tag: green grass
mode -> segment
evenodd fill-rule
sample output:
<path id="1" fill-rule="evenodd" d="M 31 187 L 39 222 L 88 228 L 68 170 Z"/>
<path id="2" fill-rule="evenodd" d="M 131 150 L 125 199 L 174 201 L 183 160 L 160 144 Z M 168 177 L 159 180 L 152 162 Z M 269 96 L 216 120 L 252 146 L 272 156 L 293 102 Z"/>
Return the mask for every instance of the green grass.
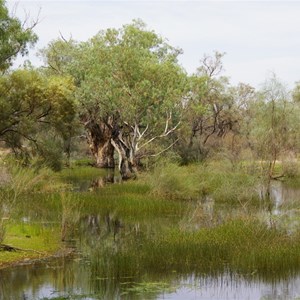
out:
<path id="1" fill-rule="evenodd" d="M 213 228 L 205 228 L 192 232 L 183 231 L 178 228 L 166 229 L 151 235 L 139 237 L 139 243 L 126 242 L 116 251 L 106 247 L 103 252 L 99 252 L 97 263 L 102 266 L 101 272 L 107 272 L 101 276 L 135 276 L 146 270 L 151 274 L 176 272 L 180 274 L 190 274 L 217 273 L 221 274 L 229 268 L 233 272 L 247 276 L 257 276 L 271 280 L 275 277 L 281 278 L 299 270 L 300 266 L 300 243 L 299 236 L 290 236 L 282 231 L 271 229 L 256 220 L 248 220 L 240 219 L 231 221 Z"/>
<path id="2" fill-rule="evenodd" d="M 241 168 L 232 169 L 226 164 L 212 162 L 205 165 L 194 165 L 183 167 L 169 164 L 156 169 L 150 176 L 142 175 L 139 180 L 107 185 L 94 191 L 74 192 L 70 189 L 63 194 L 43 191 L 26 198 L 18 203 L 19 212 L 14 214 L 15 220 L 25 212 L 30 216 L 42 216 L 33 218 L 35 222 L 44 220 L 58 223 L 52 227 L 46 227 L 39 224 L 19 224 L 15 221 L 7 225 L 4 243 L 17 247 L 35 250 L 47 255 L 58 249 L 61 235 L 59 222 L 63 220 L 66 228 L 70 225 L 73 229 L 79 226 L 80 219 L 92 215 L 101 215 L 101 226 L 105 226 L 104 216 L 109 215 L 115 220 L 119 218 L 124 226 L 116 238 L 103 229 L 98 245 L 94 236 L 89 237 L 98 246 L 86 251 L 92 251 L 91 262 L 95 269 L 95 277 L 136 276 L 146 270 L 153 274 L 158 273 L 178 272 L 178 274 L 203 273 L 221 273 L 229 269 L 245 276 L 259 276 L 271 279 L 275 276 L 285 276 L 300 269 L 300 235 L 296 232 L 289 235 L 283 230 L 268 227 L 266 223 L 260 222 L 256 212 L 243 208 L 258 205 L 256 176 L 248 174 Z M 80 167 L 63 171 L 55 179 L 65 181 L 87 180 L 106 174 L 105 171 L 89 167 Z M 19 251 L 14 253 L 0 252 L 0 263 L 40 256 L 36 253 Z M 203 199 L 208 196 L 213 199 L 213 215 L 208 218 L 203 209 Z M 225 207 L 232 213 L 225 216 L 220 213 L 219 207 Z M 132 225 L 141 225 L 132 230 Z"/>
<path id="3" fill-rule="evenodd" d="M 98 176 L 101 177 L 101 176 L 105 176 L 107 174 L 107 170 L 103 169 L 101 169 L 89 166 L 75 166 L 77 167 L 63 169 L 59 174 L 58 172 L 58 177 L 64 180 L 74 180 L 74 181 L 82 179 L 92 179 Z"/>
<path id="4" fill-rule="evenodd" d="M 159 167 L 151 174 L 145 177 L 151 187 L 152 192 L 157 195 L 162 195 L 169 198 L 192 200 L 199 200 L 206 196 L 211 196 L 216 202 L 234 203 L 241 205 L 253 202 L 257 202 L 258 198 L 257 187 L 258 181 L 257 176 L 245 173 L 242 169 L 232 170 L 232 168 L 226 164 L 212 162 L 208 164 L 201 164 L 182 167 L 172 164 L 163 165 Z"/>
<path id="5" fill-rule="evenodd" d="M 82 205 L 82 211 L 88 214 L 89 212 L 103 214 L 113 213 L 123 218 L 138 221 L 149 218 L 173 216 L 180 217 L 186 210 L 186 205 L 180 201 L 175 201 L 169 200 L 164 197 L 159 197 L 150 193 L 150 189 L 148 185 L 143 184 L 136 182 L 123 182 L 125 183 L 112 185 L 100 189 L 94 193 L 87 192 L 81 193 L 80 198 Z"/>
<path id="6" fill-rule="evenodd" d="M 60 234 L 59 227 L 52 227 L 46 228 L 41 225 L 37 224 L 33 225 L 25 224 L 18 224 L 10 224 L 6 226 L 6 234 L 4 239 L 3 244 L 9 245 L 13 247 L 19 248 L 25 250 L 23 251 L 19 250 L 15 251 L 0 251 L 0 268 L 8 264 L 26 260 L 43 258 L 48 256 L 59 250 L 61 246 L 60 239 Z"/>

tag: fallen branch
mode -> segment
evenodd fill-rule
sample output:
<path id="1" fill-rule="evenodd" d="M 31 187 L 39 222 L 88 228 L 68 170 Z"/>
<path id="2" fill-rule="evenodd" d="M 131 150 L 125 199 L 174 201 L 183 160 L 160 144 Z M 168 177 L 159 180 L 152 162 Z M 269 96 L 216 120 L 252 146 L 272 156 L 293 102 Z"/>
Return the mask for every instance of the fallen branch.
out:
<path id="1" fill-rule="evenodd" d="M 43 254 L 45 253 L 32 249 L 25 249 L 12 246 L 4 244 L 0 244 L 0 251 L 5 251 L 14 252 L 19 251 L 30 252 L 34 252 L 39 254 Z"/>
<path id="2" fill-rule="evenodd" d="M 278 175 L 274 176 L 276 175 L 271 176 L 271 179 L 276 180 L 280 179 L 281 178 L 285 177 L 285 174 L 280 174 L 282 175 Z"/>

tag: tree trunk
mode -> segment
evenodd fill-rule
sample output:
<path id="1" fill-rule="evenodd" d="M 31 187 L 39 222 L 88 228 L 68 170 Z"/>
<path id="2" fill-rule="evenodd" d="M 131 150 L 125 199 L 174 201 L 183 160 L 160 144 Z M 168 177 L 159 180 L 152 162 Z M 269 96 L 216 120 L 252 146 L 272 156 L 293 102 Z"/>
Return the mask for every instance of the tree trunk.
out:
<path id="1" fill-rule="evenodd" d="M 133 157 L 134 157 L 128 148 L 124 145 L 120 139 L 116 138 L 115 139 L 111 139 L 111 143 L 117 152 L 118 152 L 119 160 L 118 168 L 120 172 L 121 176 L 123 180 L 127 180 L 136 177 L 136 169 L 133 161 Z"/>
<path id="2" fill-rule="evenodd" d="M 92 153 L 95 158 L 96 162 L 96 166 L 100 168 L 115 168 L 114 157 L 114 148 L 111 143 L 112 129 L 104 122 L 90 122 L 86 127 L 88 131 L 88 142 Z"/>
<path id="3" fill-rule="evenodd" d="M 114 149 L 112 145 L 111 144 L 110 140 L 108 140 L 103 143 L 99 143 L 97 146 L 97 147 L 94 152 L 94 156 L 96 160 L 96 166 L 100 168 L 113 168 L 115 167 L 114 158 Z"/>

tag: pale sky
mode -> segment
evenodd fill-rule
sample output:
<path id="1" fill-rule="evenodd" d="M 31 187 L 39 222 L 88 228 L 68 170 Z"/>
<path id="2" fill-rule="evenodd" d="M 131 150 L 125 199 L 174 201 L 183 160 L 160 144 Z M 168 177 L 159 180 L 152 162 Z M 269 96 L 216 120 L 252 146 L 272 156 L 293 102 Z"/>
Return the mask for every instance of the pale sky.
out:
<path id="1" fill-rule="evenodd" d="M 212 54 L 215 50 L 227 53 L 223 59 L 225 71 L 223 75 L 230 77 L 231 83 L 236 84 L 240 82 L 248 83 L 256 87 L 274 73 L 285 83 L 292 87 L 296 81 L 300 81 L 300 1 L 176 1 L 100 1 L 78 1 L 71 0 L 57 1 L 30 1 L 24 0 L 14 1 L 8 0 L 7 4 L 10 10 L 18 3 L 16 15 L 23 19 L 25 10 L 33 18 L 40 12 L 39 17 L 40 21 L 35 30 L 39 37 L 39 41 L 34 49 L 30 53 L 30 60 L 36 65 L 41 64 L 40 60 L 35 57 L 36 50 L 45 46 L 52 40 L 59 37 L 60 33 L 67 39 L 71 36 L 76 40 L 84 41 L 90 38 L 100 30 L 113 27 L 118 28 L 138 18 L 142 19 L 149 28 L 168 40 L 171 45 L 182 48 L 184 53 L 180 58 L 181 65 L 190 73 L 195 72 L 204 54 Z"/>

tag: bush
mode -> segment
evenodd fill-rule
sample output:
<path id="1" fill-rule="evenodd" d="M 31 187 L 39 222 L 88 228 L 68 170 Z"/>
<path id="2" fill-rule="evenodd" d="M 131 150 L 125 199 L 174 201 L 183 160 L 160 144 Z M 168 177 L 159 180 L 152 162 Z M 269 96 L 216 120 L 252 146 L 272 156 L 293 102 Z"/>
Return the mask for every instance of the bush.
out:
<path id="1" fill-rule="evenodd" d="M 299 176 L 300 174 L 299 166 L 297 160 L 290 160 L 286 161 L 282 161 L 282 171 L 285 176 L 289 178 L 294 178 Z"/>
<path id="2" fill-rule="evenodd" d="M 193 166 L 189 166 L 181 167 L 173 163 L 164 163 L 159 166 L 157 166 L 151 174 L 146 176 L 147 181 L 151 187 L 152 192 L 156 194 L 172 198 L 193 199 L 199 199 L 200 195 L 200 188 L 199 181 L 197 177 L 196 168 Z"/>
<path id="3" fill-rule="evenodd" d="M 39 168 L 45 166 L 56 172 L 62 170 L 63 166 L 63 161 L 64 157 L 63 148 L 60 140 L 55 139 L 51 138 L 52 139 L 46 140 L 37 148 L 37 157 L 35 162 L 34 163 L 35 166 Z"/>

